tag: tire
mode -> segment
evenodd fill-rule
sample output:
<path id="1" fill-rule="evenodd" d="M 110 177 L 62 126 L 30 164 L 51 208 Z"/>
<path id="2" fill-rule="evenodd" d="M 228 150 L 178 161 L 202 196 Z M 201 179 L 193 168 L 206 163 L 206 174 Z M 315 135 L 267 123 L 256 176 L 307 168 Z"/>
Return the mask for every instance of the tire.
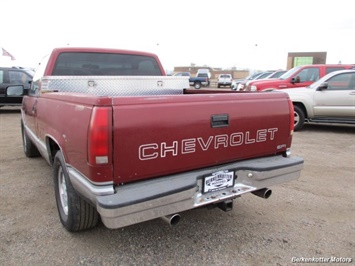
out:
<path id="1" fill-rule="evenodd" d="M 217 87 L 220 88 L 221 87 L 218 83 Z"/>
<path id="2" fill-rule="evenodd" d="M 298 106 L 294 106 L 294 131 L 298 131 L 301 130 L 305 122 L 305 114 L 303 110 Z"/>
<path id="3" fill-rule="evenodd" d="M 88 229 L 93 227 L 97 225 L 99 219 L 99 215 L 95 208 L 79 196 L 73 187 L 70 181 L 68 173 L 66 169 L 64 158 L 61 151 L 58 151 L 55 156 L 53 166 L 54 181 L 55 195 L 57 207 L 59 215 L 61 222 L 66 229 L 71 232 L 76 232 Z"/>
<path id="4" fill-rule="evenodd" d="M 33 143 L 32 141 L 28 136 L 25 128 L 24 127 L 22 120 L 21 123 L 21 127 L 22 135 L 23 147 L 25 155 L 30 158 L 37 157 L 41 156 L 37 148 Z"/>
<path id="5" fill-rule="evenodd" d="M 199 82 L 195 82 L 194 85 L 195 90 L 196 89 L 200 89 L 201 87 L 201 83 Z"/>

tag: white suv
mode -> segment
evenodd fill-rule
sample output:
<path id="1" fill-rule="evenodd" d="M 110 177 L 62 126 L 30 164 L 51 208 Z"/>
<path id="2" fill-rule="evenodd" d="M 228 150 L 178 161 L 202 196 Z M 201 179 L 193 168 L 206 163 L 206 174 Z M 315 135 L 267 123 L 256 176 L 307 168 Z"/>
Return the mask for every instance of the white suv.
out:
<path id="1" fill-rule="evenodd" d="M 227 86 L 231 87 L 233 79 L 232 80 L 232 75 L 230 74 L 220 74 L 217 80 L 217 85 L 219 89 L 222 86 Z"/>

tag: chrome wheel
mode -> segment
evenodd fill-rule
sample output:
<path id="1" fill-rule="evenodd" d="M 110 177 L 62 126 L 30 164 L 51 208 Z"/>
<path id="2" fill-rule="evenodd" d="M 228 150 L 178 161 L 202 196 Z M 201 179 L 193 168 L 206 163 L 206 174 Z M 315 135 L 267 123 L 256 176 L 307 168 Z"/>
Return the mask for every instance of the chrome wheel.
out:
<path id="1" fill-rule="evenodd" d="M 58 185 L 60 200 L 61 205 L 62 209 L 66 216 L 67 214 L 68 216 L 68 200 L 67 187 L 65 178 L 62 167 L 60 167 L 58 171 Z"/>
<path id="2" fill-rule="evenodd" d="M 59 149 L 56 153 L 53 164 L 54 182 L 56 203 L 60 219 L 62 224 L 68 231 L 75 232 L 87 229 L 94 227 L 97 223 L 99 219 L 99 215 L 95 207 L 89 203 L 84 200 L 75 190 L 70 181 L 69 175 L 66 169 L 66 164 L 62 153 Z"/>

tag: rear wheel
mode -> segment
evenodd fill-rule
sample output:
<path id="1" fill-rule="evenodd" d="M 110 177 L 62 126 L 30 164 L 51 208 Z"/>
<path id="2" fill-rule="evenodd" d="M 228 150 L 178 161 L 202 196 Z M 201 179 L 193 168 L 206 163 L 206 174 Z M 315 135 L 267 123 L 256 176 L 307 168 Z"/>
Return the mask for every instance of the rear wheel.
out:
<path id="1" fill-rule="evenodd" d="M 303 110 L 298 106 L 294 106 L 294 130 L 296 131 L 300 130 L 303 126 L 305 122 L 305 114 Z"/>
<path id="2" fill-rule="evenodd" d="M 200 89 L 201 87 L 201 83 L 199 82 L 195 82 L 194 86 L 196 90 L 197 89 Z"/>
<path id="3" fill-rule="evenodd" d="M 57 207 L 61 222 L 66 229 L 73 232 L 79 231 L 91 228 L 97 225 L 99 216 L 95 208 L 79 196 L 73 187 L 70 181 L 68 173 L 65 166 L 64 158 L 60 150 L 56 153 L 53 166 L 54 179 L 55 195 Z"/>

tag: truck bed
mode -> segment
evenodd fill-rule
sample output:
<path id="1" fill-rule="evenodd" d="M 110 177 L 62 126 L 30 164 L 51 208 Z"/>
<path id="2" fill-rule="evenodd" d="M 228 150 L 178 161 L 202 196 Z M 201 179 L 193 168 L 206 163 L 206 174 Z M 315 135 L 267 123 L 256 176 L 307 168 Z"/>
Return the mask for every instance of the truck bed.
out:
<path id="1" fill-rule="evenodd" d="M 79 93 L 58 93 L 46 93 L 38 100 L 37 107 L 47 112 L 38 114 L 38 126 L 41 132 L 48 132 L 62 141 L 68 162 L 77 169 L 82 169 L 84 175 L 89 177 L 96 182 L 113 180 L 115 184 L 122 183 L 127 183 L 200 168 L 251 158 L 284 153 L 291 144 L 290 119 L 289 108 L 286 94 L 281 92 L 269 93 L 244 93 L 194 94 L 114 97 L 94 96 L 84 96 Z M 112 159 L 113 177 L 102 174 L 94 175 L 89 172 L 94 172 L 86 162 L 86 150 L 87 140 L 81 137 L 87 134 L 87 127 L 78 127 L 78 124 L 88 125 L 93 106 L 112 106 L 113 119 L 112 124 Z M 44 143 L 45 136 L 39 134 Z M 73 117 L 69 122 L 67 117 Z M 104 172 L 111 171 L 109 167 Z M 63 132 L 54 132 L 59 129 Z M 59 114 L 57 110 L 62 110 Z"/>

